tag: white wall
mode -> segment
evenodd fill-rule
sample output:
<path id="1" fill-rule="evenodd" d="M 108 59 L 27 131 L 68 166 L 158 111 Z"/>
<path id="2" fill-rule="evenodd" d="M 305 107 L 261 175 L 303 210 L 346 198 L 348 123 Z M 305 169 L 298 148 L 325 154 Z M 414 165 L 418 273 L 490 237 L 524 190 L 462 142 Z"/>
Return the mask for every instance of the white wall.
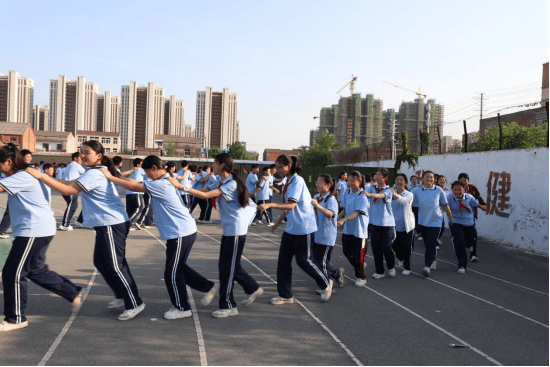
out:
<path id="1" fill-rule="evenodd" d="M 399 171 L 406 174 L 409 178 L 412 174 L 420 175 L 422 171 L 429 170 L 445 175 L 449 185 L 458 178 L 458 174 L 462 172 L 468 173 L 470 177 L 470 183 L 478 188 L 484 200 L 488 203 L 488 184 L 490 184 L 490 193 L 492 198 L 496 197 L 496 210 L 491 214 L 479 210 L 479 219 L 476 223 L 478 235 L 501 242 L 540 253 L 549 254 L 549 148 L 539 148 L 535 149 L 498 151 L 430 156 L 420 156 L 418 166 L 414 169 L 410 169 L 404 163 Z M 502 202 L 502 173 L 509 173 L 510 189 L 506 195 L 507 201 Z M 495 176 L 490 173 L 499 174 L 495 191 L 493 191 Z M 387 166 L 390 161 L 372 162 L 373 163 L 383 163 Z M 508 204 L 509 208 L 503 208 L 501 204 Z M 503 214 L 497 216 L 497 211 Z"/>

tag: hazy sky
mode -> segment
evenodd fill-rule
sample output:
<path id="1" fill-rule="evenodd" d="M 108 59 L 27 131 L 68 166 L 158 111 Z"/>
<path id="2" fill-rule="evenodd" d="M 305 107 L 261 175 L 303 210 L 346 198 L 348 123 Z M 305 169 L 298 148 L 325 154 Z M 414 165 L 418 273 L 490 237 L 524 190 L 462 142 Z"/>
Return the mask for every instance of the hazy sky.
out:
<path id="1" fill-rule="evenodd" d="M 138 1 L 134 2 L 116 1 L 71 2 L 41 1 L 20 2 L 0 0 L 0 9 L 4 15 L 0 24 L 0 73 L 14 70 L 35 80 L 35 104 L 49 105 L 49 80 L 62 73 L 72 79 L 83 76 L 99 85 L 100 92 L 109 91 L 120 96 L 120 86 L 134 80 L 141 84 L 152 82 L 185 102 L 185 122 L 195 124 L 196 92 L 210 86 L 219 91 L 224 87 L 238 94 L 238 118 L 241 124 L 241 140 L 247 141 L 247 149 L 262 152 L 265 147 L 291 148 L 309 144 L 309 130 L 318 125 L 319 108 L 337 103 L 339 97 L 336 93 L 353 75 L 358 76 L 356 92 L 373 94 L 384 101 L 384 108 L 398 108 L 401 101 L 414 99 L 415 95 L 380 82 L 382 78 L 412 89 L 421 87 L 422 91 L 446 106 L 447 115 L 457 120 L 477 113 L 473 93 L 528 84 L 521 94 L 504 94 L 487 102 L 496 105 L 533 100 L 540 91 L 542 64 L 549 61 L 549 1 L 285 1 L 269 2 L 247 1 Z M 341 95 L 350 95 L 347 88 Z"/>

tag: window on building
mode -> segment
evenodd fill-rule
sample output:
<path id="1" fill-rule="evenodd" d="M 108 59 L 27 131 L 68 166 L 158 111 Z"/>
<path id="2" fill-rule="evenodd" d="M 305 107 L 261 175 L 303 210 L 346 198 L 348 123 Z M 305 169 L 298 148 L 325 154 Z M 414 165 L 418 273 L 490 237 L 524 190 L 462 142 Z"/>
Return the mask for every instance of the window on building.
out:
<path id="1" fill-rule="evenodd" d="M 113 152 L 116 153 L 118 152 L 118 149 L 117 148 L 113 148 Z"/>
<path id="2" fill-rule="evenodd" d="M 82 143 L 83 142 L 87 141 L 87 136 L 79 136 L 78 138 L 78 142 Z"/>
<path id="3" fill-rule="evenodd" d="M 118 138 L 113 138 L 113 144 L 118 144 Z"/>
<path id="4" fill-rule="evenodd" d="M 110 153 L 110 148 L 104 148 L 105 153 Z"/>
<path id="5" fill-rule="evenodd" d="M 184 153 L 186 157 L 187 156 L 190 156 L 191 154 L 190 150 L 189 149 L 185 149 Z"/>
<path id="6" fill-rule="evenodd" d="M 10 141 L 17 141 L 17 138 L 15 137 L 10 137 Z"/>
<path id="7" fill-rule="evenodd" d="M 90 140 L 94 140 L 99 141 L 99 137 L 90 137 Z"/>
<path id="8" fill-rule="evenodd" d="M 57 151 L 59 151 L 63 150 L 63 145 L 61 144 L 57 144 Z"/>
<path id="9" fill-rule="evenodd" d="M 102 137 L 101 141 L 103 145 L 104 144 L 109 144 L 111 143 L 111 139 L 110 138 Z"/>

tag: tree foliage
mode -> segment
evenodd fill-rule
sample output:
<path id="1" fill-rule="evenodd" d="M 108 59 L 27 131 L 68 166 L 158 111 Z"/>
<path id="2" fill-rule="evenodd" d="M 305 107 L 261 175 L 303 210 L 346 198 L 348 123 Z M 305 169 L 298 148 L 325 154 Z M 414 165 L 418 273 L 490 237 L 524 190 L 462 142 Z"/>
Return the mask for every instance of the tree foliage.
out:
<path id="1" fill-rule="evenodd" d="M 334 135 L 325 130 L 322 135 L 320 135 L 316 138 L 314 146 L 303 146 L 302 148 L 303 150 L 300 156 L 303 165 L 308 166 L 325 166 L 332 163 L 331 154 L 333 150 L 338 150 L 340 147 L 336 140 Z"/>
<path id="2" fill-rule="evenodd" d="M 346 149 L 351 148 L 359 147 L 361 144 L 354 139 L 349 141 L 345 144 L 345 147 Z"/>
<path id="3" fill-rule="evenodd" d="M 513 122 L 502 126 L 502 149 L 523 149 L 541 147 L 547 146 L 548 122 L 538 126 L 533 125 L 529 127 L 519 125 L 517 122 Z M 474 143 L 468 144 L 468 152 L 488 151 L 499 150 L 499 144 L 500 134 L 498 126 L 494 126 L 487 130 L 484 135 L 478 135 L 479 141 Z"/>
<path id="4" fill-rule="evenodd" d="M 242 141 L 235 141 L 234 143 L 226 145 L 233 159 L 240 160 L 248 160 L 250 159 L 246 149 L 246 142 Z"/>
<path id="5" fill-rule="evenodd" d="M 415 168 L 418 163 L 419 153 L 409 153 L 408 140 L 408 133 L 404 130 L 401 135 L 402 143 L 402 147 L 403 151 L 398 155 L 397 154 L 395 165 L 394 167 L 396 171 L 400 168 L 402 163 L 404 162 L 408 163 L 409 168 Z"/>
<path id="6" fill-rule="evenodd" d="M 173 140 L 171 140 L 167 142 L 166 148 L 165 152 L 167 157 L 174 157 L 176 149 Z"/>
<path id="7" fill-rule="evenodd" d="M 421 131 L 420 136 L 421 143 L 422 147 L 422 151 L 424 152 L 424 155 L 429 155 L 430 153 L 430 146 L 431 134 L 428 132 L 430 131 Z"/>
<path id="8" fill-rule="evenodd" d="M 222 153 L 221 147 L 213 146 L 208 149 L 208 158 L 213 158 L 217 155 L 221 153 Z"/>

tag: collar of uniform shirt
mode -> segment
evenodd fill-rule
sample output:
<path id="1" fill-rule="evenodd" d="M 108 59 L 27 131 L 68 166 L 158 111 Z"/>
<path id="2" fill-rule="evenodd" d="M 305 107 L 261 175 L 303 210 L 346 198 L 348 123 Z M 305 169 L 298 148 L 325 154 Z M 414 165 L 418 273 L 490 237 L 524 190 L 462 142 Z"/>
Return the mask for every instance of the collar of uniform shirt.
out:
<path id="1" fill-rule="evenodd" d="M 431 188 L 426 188 L 425 186 L 421 186 L 422 190 L 436 190 L 436 186 L 434 185 L 433 184 Z"/>

